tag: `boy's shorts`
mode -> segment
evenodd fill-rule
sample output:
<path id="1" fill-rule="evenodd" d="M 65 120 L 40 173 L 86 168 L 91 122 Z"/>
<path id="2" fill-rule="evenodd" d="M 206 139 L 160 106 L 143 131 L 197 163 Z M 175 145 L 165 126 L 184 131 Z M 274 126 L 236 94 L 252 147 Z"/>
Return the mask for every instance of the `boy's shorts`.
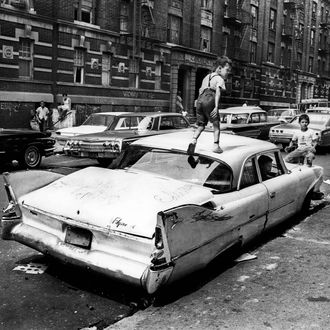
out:
<path id="1" fill-rule="evenodd" d="M 203 126 L 205 127 L 209 121 L 212 123 L 220 120 L 219 114 L 217 111 L 217 116 L 214 118 L 210 117 L 210 114 L 213 110 L 215 106 L 215 91 L 212 89 L 208 88 L 203 91 L 203 92 L 198 98 L 196 108 L 196 115 L 197 119 L 196 124 L 199 126 Z"/>

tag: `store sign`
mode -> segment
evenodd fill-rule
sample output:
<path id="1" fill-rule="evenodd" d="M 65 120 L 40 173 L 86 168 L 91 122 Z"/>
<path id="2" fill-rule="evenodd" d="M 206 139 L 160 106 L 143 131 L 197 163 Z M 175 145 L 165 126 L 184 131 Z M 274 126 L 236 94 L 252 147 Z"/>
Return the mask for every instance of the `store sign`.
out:
<path id="1" fill-rule="evenodd" d="M 2 52 L 3 58 L 8 59 L 13 59 L 13 46 L 11 46 L 3 45 L 2 48 Z"/>

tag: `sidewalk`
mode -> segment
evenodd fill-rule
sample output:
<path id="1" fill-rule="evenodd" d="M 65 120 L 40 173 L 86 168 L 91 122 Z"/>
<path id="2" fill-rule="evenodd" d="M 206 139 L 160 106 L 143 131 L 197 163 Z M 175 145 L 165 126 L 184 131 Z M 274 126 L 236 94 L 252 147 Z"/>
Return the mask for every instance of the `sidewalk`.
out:
<path id="1" fill-rule="evenodd" d="M 329 329 L 330 319 L 330 281 L 328 271 L 330 267 L 330 201 L 328 196 L 324 207 L 281 235 L 260 246 L 252 253 L 257 255 L 257 259 L 238 263 L 232 267 L 225 270 L 200 287 L 170 303 L 158 307 L 153 305 L 106 328 L 107 330 L 114 329 L 144 330 L 167 329 Z"/>

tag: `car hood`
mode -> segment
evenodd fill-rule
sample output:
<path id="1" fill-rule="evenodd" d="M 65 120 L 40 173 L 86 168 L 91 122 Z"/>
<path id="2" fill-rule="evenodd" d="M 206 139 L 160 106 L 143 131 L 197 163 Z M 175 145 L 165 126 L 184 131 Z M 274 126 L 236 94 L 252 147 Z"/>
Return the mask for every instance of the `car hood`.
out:
<path id="1" fill-rule="evenodd" d="M 93 167 L 89 167 L 63 177 L 44 187 L 19 197 L 19 203 L 25 207 L 45 215 L 67 219 L 77 225 L 100 227 L 104 229 L 118 231 L 140 236 L 151 238 L 155 230 L 157 218 L 157 213 L 183 204 L 195 204 L 200 205 L 210 200 L 213 196 L 210 189 L 196 185 L 155 175 L 151 173 L 121 170 L 115 170 Z"/>
<path id="2" fill-rule="evenodd" d="M 82 134 L 89 134 L 94 133 L 101 132 L 107 129 L 107 126 L 103 126 L 85 125 L 80 125 L 82 126 L 71 127 L 60 129 L 56 131 L 56 135 L 57 134 L 65 136 L 74 136 Z"/>
<path id="3" fill-rule="evenodd" d="M 273 126 L 272 129 L 276 129 L 287 130 L 297 131 L 300 130 L 300 126 L 299 126 L 295 124 L 288 123 L 284 123 L 284 124 Z M 316 131 L 320 131 L 320 127 L 312 124 L 311 123 L 308 127 Z"/>

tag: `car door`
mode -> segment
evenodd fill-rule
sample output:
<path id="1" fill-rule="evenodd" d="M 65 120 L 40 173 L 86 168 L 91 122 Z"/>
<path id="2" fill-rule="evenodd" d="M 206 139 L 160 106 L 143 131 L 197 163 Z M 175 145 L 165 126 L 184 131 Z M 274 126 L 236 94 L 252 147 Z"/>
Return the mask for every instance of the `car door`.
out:
<path id="1" fill-rule="evenodd" d="M 265 229 L 276 225 L 293 215 L 297 209 L 296 192 L 298 191 L 299 181 L 298 177 L 285 170 L 279 151 L 270 152 L 262 154 L 272 159 L 272 167 L 271 174 L 268 178 L 262 179 L 260 163 L 258 165 L 259 179 L 262 184 L 266 187 L 268 195 L 268 214 Z M 259 160 L 261 155 L 258 155 L 258 162 Z"/>

